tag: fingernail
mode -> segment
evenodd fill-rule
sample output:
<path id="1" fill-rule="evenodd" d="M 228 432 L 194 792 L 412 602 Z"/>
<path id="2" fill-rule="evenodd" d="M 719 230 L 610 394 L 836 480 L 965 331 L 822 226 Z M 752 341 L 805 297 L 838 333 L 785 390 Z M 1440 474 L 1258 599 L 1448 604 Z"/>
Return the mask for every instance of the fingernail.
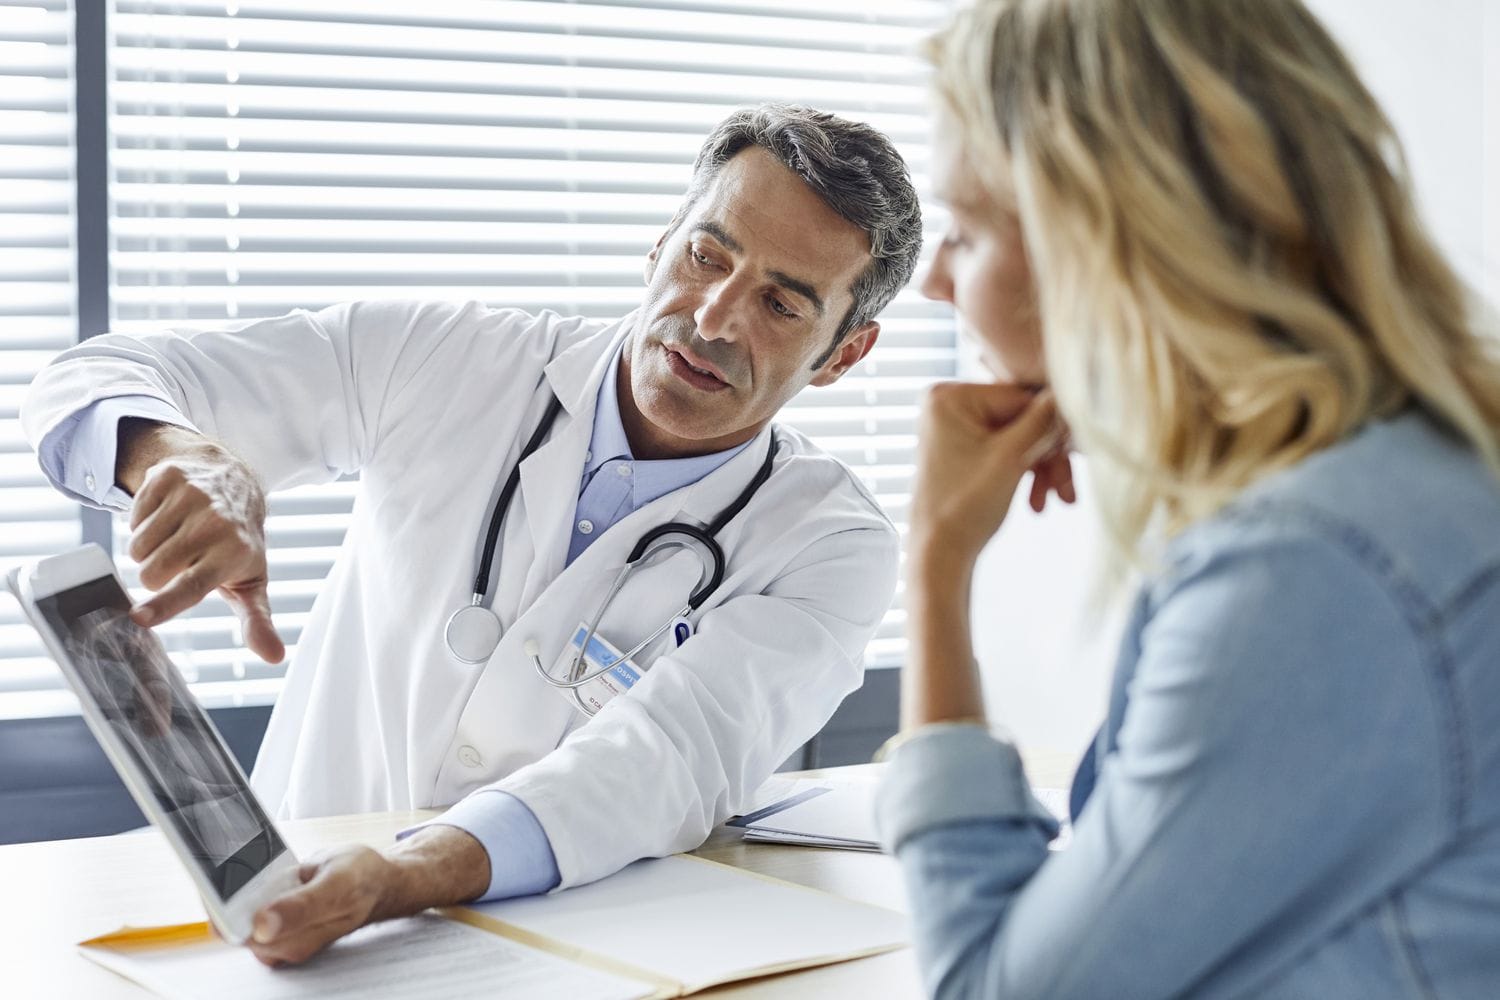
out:
<path id="1" fill-rule="evenodd" d="M 138 624 L 144 626 L 150 626 L 154 621 L 156 616 L 154 610 L 145 606 L 141 606 L 132 610 L 131 615 L 132 619 Z"/>
<path id="2" fill-rule="evenodd" d="M 253 935 L 255 941 L 259 943 L 268 943 L 275 938 L 281 927 L 281 918 L 273 912 L 267 912 L 256 916 Z"/>

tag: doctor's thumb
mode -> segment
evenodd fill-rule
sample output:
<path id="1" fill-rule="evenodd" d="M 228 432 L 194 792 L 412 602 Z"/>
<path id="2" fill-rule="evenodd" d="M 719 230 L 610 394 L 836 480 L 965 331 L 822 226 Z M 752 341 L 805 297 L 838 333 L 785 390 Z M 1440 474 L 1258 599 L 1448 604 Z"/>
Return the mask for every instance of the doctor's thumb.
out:
<path id="1" fill-rule="evenodd" d="M 236 592 L 231 600 L 240 620 L 244 642 L 248 649 L 267 663 L 278 664 L 285 658 L 285 645 L 274 627 L 267 590 L 263 583 L 253 588 Z"/>

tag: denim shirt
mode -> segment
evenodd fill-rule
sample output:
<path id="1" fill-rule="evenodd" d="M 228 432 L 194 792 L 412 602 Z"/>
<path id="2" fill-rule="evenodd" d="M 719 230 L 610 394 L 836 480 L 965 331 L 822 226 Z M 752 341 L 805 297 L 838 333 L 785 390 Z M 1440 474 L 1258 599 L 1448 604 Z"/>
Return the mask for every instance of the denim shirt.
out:
<path id="1" fill-rule="evenodd" d="M 1417 411 L 1406 411 L 1257 484 L 1223 512 L 1184 531 L 1134 602 L 1116 668 L 1107 719 L 1072 797 L 1079 808 L 1067 848 L 1048 852 L 1057 826 L 1028 792 L 1016 750 L 976 726 L 928 727 L 895 751 L 876 802 L 882 836 L 903 867 L 912 907 L 917 954 L 929 992 L 942 997 L 1068 998 L 1251 997 L 1276 998 L 1500 998 L 1500 485 L 1474 454 Z"/>

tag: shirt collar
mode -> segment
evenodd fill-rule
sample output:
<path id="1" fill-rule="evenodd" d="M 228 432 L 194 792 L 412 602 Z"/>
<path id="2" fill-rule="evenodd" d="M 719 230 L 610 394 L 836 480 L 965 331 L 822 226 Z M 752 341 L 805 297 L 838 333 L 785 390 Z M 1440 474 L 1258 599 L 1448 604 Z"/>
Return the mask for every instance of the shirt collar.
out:
<path id="1" fill-rule="evenodd" d="M 591 441 L 584 470 L 585 481 L 609 460 L 622 459 L 633 462 L 633 507 L 638 508 L 668 493 L 700 480 L 730 460 L 751 443 L 746 442 L 732 448 L 706 455 L 666 460 L 636 460 L 632 454 L 620 415 L 617 383 L 621 354 L 628 342 L 628 338 L 617 349 L 598 391 Z"/>

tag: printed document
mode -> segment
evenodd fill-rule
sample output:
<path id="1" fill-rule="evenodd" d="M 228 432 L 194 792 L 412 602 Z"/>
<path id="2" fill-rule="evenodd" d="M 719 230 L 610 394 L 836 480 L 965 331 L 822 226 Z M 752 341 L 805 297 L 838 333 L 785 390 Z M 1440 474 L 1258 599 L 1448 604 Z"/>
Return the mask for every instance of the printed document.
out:
<path id="1" fill-rule="evenodd" d="M 170 1000 L 409 1000 L 467 1000 L 484 997 L 504 997 L 516 1000 L 637 1000 L 657 992 L 650 984 L 603 973 L 463 923 L 427 914 L 365 927 L 339 941 L 304 965 L 271 969 L 258 962 L 250 951 L 208 936 L 191 943 L 151 947 L 82 947 L 82 951 L 95 961 Z"/>

